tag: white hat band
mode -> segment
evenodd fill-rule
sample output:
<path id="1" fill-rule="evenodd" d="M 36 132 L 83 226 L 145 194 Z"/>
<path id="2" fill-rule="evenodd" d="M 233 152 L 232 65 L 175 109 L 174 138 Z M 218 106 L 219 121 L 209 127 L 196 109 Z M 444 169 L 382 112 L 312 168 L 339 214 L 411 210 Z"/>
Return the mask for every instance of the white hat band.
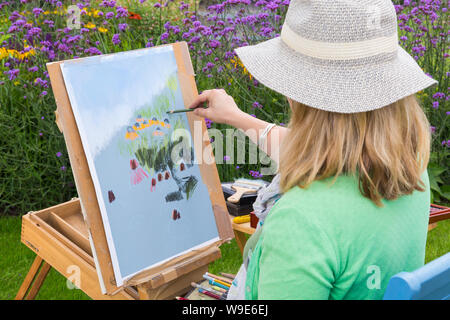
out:
<path id="1" fill-rule="evenodd" d="M 398 48 L 398 36 L 396 32 L 392 36 L 386 37 L 381 37 L 364 41 L 341 43 L 334 43 L 317 41 L 304 38 L 296 33 L 284 22 L 280 37 L 286 45 L 297 52 L 310 57 L 327 60 L 344 60 L 357 59 L 375 56 L 379 54 L 392 53 L 396 52 Z"/>

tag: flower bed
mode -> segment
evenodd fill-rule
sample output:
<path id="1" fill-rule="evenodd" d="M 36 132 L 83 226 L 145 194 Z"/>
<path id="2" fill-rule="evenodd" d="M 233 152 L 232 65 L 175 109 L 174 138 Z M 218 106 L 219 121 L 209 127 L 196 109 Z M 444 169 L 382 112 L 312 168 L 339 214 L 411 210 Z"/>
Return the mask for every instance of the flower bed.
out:
<path id="1" fill-rule="evenodd" d="M 243 110 L 260 118 L 283 125 L 288 121 L 289 108 L 284 98 L 261 85 L 247 71 L 233 53 L 234 48 L 276 37 L 280 31 L 289 0 L 227 0 L 200 10 L 197 2 L 136 0 L 118 1 L 76 1 L 72 1 L 34 0 L 4 1 L 0 3 L 0 138 L 0 213 L 23 213 L 67 200 L 76 194 L 64 141 L 54 122 L 55 105 L 45 66 L 47 62 L 135 49 L 178 41 L 186 41 L 189 45 L 199 90 L 210 88 L 225 88 Z M 448 96 L 448 24 L 447 8 L 439 1 L 424 0 L 418 1 L 405 0 L 396 5 L 402 46 L 414 56 L 423 70 L 439 81 L 439 85 L 418 94 L 432 126 L 433 138 L 433 151 L 429 169 L 435 201 L 448 201 L 450 190 L 450 173 L 448 169 L 450 144 Z M 255 178 L 261 177 L 259 164 L 234 164 L 232 152 L 224 155 L 225 164 L 219 166 L 220 177 L 224 181 L 240 176 Z M 208 126 L 222 130 L 226 127 L 207 121 Z"/>

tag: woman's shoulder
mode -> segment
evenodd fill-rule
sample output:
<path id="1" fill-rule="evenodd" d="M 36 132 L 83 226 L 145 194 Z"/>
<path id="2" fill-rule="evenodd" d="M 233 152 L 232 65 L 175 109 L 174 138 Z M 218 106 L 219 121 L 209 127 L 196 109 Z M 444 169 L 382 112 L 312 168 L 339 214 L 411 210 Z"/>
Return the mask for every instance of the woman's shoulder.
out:
<path id="1" fill-rule="evenodd" d="M 361 194 L 357 178 L 353 176 L 340 176 L 336 179 L 330 178 L 314 182 L 307 188 L 294 187 L 284 194 L 277 202 L 268 215 L 267 219 L 280 220 L 294 220 L 301 221 L 308 220 L 320 225 L 334 228 L 338 225 L 347 224 L 350 220 L 354 226 L 360 222 L 366 225 L 368 221 L 379 220 L 379 216 L 393 215 L 398 216 L 401 211 L 408 211 L 410 216 L 414 216 L 414 212 L 421 216 L 421 212 L 427 212 L 429 205 L 429 188 L 428 178 L 425 172 L 422 178 L 425 185 L 425 192 L 416 191 L 410 195 L 403 196 L 395 200 L 390 201 L 382 200 L 383 205 L 379 207 L 372 201 Z"/>
<path id="2" fill-rule="evenodd" d="M 334 209 L 338 206 L 348 206 L 360 202 L 364 202 L 370 204 L 371 201 L 363 197 L 358 188 L 358 182 L 356 178 L 351 176 L 340 176 L 336 179 L 330 178 L 313 182 L 313 183 L 306 188 L 301 188 L 297 186 L 292 188 L 281 197 L 273 208 L 274 211 L 282 209 L 291 209 L 298 212 L 308 212 L 329 211 Z"/>

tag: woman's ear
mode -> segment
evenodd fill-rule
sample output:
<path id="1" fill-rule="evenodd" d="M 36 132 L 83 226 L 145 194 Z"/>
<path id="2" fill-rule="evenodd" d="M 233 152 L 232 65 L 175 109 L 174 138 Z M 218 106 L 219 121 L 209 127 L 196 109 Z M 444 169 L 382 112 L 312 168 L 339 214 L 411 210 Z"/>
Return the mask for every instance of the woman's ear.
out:
<path id="1" fill-rule="evenodd" d="M 292 112 L 292 100 L 291 99 L 286 97 L 287 100 L 291 110 Z"/>

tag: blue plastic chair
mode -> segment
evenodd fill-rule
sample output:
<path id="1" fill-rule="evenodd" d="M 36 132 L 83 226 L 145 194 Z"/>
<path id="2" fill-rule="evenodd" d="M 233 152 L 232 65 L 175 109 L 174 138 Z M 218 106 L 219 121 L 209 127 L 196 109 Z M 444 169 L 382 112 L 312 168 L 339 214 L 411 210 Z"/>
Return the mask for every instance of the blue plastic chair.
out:
<path id="1" fill-rule="evenodd" d="M 420 268 L 412 272 L 401 272 L 393 276 L 390 280 L 384 295 L 384 300 L 450 300 L 450 253 L 448 253 L 434 260 Z"/>

